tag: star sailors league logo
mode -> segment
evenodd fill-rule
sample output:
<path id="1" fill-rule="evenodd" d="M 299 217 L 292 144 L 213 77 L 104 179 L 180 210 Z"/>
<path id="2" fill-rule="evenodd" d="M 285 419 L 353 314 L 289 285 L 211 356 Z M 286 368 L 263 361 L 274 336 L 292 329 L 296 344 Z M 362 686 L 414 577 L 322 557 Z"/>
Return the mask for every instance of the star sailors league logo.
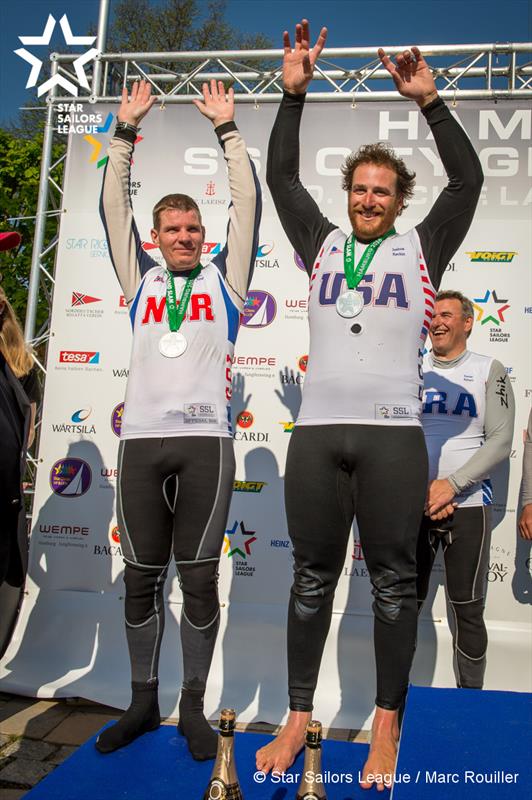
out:
<path id="1" fill-rule="evenodd" d="M 18 37 L 22 45 L 35 46 L 49 46 L 57 22 L 50 13 L 42 34 L 34 36 L 22 36 Z M 56 85 L 61 87 L 69 93 L 76 97 L 78 96 L 78 86 L 63 75 L 56 74 L 38 86 L 36 94 L 40 97 Z M 96 58 L 99 52 L 97 48 L 91 48 L 73 61 L 73 66 L 79 86 L 91 90 L 84 70 L 85 65 Z M 43 62 L 24 47 L 13 52 L 30 64 L 31 69 L 25 89 L 32 88 L 37 85 Z M 66 14 L 61 17 L 59 23 L 66 45 L 71 46 L 92 45 L 97 36 L 75 36 L 72 31 Z"/>

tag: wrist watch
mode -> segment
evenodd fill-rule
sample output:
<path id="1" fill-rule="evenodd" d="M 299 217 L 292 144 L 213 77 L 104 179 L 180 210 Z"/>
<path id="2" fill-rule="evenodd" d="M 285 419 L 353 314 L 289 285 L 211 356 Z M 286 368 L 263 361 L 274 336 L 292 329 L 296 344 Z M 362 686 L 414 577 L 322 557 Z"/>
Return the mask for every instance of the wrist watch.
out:
<path id="1" fill-rule="evenodd" d="M 129 123 L 120 121 L 117 121 L 116 125 L 115 132 L 120 131 L 125 131 L 127 130 L 136 133 L 138 132 L 138 127 Z"/>

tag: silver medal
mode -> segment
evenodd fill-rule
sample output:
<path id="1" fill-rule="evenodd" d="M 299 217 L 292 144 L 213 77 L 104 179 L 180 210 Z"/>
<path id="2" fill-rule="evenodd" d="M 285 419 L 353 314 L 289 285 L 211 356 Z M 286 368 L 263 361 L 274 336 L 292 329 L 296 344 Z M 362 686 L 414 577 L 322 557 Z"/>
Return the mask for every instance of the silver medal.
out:
<path id="1" fill-rule="evenodd" d="M 184 335 L 178 331 L 170 331 L 161 337 L 158 346 L 160 353 L 167 358 L 175 358 L 181 356 L 187 348 L 187 341 Z"/>
<path id="2" fill-rule="evenodd" d="M 341 294 L 337 299 L 336 304 L 337 313 L 344 318 L 352 318 L 357 316 L 362 312 L 364 304 L 363 298 L 361 293 L 355 290 L 349 289 Z"/>

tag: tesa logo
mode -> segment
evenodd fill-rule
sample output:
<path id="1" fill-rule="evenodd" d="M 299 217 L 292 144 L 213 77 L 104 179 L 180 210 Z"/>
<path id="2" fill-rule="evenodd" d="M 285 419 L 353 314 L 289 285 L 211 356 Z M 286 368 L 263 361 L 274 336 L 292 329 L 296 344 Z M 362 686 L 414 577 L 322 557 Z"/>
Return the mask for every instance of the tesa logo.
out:
<path id="1" fill-rule="evenodd" d="M 99 364 L 99 352 L 91 351 L 60 351 L 59 360 L 60 363 L 69 363 L 92 364 Z"/>
<path id="2" fill-rule="evenodd" d="M 236 421 L 238 426 L 244 428 L 249 428 L 253 424 L 254 420 L 253 414 L 246 409 L 238 414 Z"/>

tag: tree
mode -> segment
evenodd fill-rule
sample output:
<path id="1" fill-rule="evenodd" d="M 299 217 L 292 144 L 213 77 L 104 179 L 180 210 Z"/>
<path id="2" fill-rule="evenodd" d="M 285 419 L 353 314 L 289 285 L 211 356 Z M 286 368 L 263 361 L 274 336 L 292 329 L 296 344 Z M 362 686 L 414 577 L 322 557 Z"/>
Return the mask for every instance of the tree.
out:
<path id="1" fill-rule="evenodd" d="M 114 17 L 109 27 L 107 47 L 108 52 L 165 52 L 237 49 L 264 49 L 272 46 L 270 41 L 261 34 L 243 34 L 233 29 L 224 18 L 227 5 L 226 0 L 210 0 L 206 7 L 196 0 L 165 0 L 162 4 L 154 5 L 146 0 L 119 0 L 115 8 Z M 132 20 L 139 20 L 139 25 L 132 24 Z"/>
<path id="2" fill-rule="evenodd" d="M 0 230 L 16 229 L 22 235 L 22 243 L 18 250 L 0 253 L 0 281 L 20 320 L 24 320 L 26 311 L 27 293 L 31 262 L 34 228 L 34 217 L 37 203 L 42 149 L 42 134 L 30 139 L 19 138 L 7 131 L 0 129 L 0 207 L 2 214 Z M 46 224 L 45 235 L 45 244 L 56 234 L 57 222 L 54 218 L 49 218 Z M 45 322 L 48 312 L 48 305 L 44 301 L 39 308 L 37 320 L 38 327 Z M 62 181 L 63 162 L 53 171 L 53 178 L 60 186 Z M 55 144 L 53 151 L 53 163 L 59 158 L 63 149 L 62 144 Z M 21 217 L 30 218 L 13 221 Z"/>

